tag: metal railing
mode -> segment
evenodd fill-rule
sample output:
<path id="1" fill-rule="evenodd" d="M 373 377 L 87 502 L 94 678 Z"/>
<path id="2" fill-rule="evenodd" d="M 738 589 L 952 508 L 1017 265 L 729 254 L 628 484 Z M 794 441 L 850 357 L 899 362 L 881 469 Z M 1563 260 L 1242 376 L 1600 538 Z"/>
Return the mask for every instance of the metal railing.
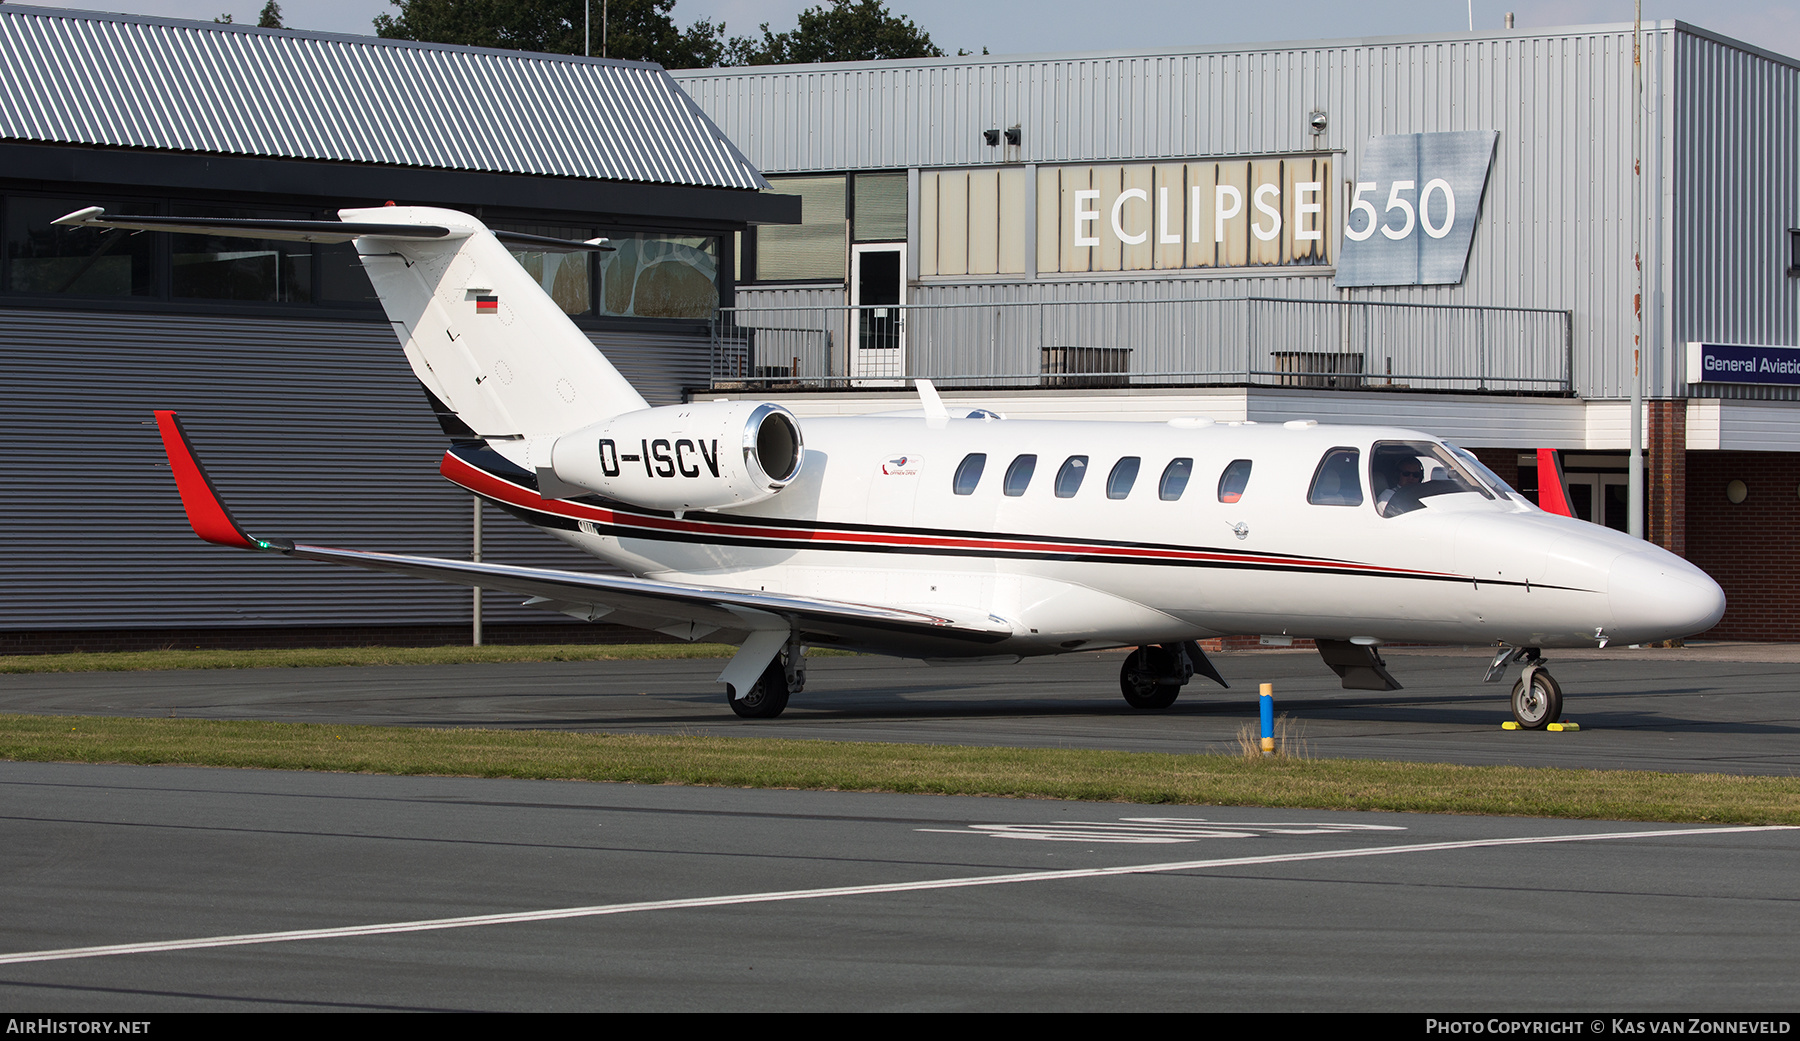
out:
<path id="1" fill-rule="evenodd" d="M 1000 387 L 1082 387 L 1235 384 L 1351 389 L 1468 390 L 1567 393 L 1572 389 L 1572 314 L 1565 310 L 1251 297 L 1160 300 L 1101 300 L 865 306 L 776 306 L 723 308 L 713 324 L 711 368 L 713 388 L 841 387 L 874 385 L 918 377 L 949 385 Z"/>

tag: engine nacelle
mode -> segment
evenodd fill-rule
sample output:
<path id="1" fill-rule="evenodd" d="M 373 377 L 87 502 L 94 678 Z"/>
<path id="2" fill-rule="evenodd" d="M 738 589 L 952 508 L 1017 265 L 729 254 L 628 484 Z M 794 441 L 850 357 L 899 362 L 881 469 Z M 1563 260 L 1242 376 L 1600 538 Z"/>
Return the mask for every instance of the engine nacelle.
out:
<path id="1" fill-rule="evenodd" d="M 767 499 L 785 487 L 800 473 L 804 452 L 799 424 L 790 411 L 776 404 L 747 401 L 728 401 L 657 407 L 626 413 L 557 438 L 550 456 L 555 477 L 626 503 L 654 509 L 685 510 L 745 505 Z"/>

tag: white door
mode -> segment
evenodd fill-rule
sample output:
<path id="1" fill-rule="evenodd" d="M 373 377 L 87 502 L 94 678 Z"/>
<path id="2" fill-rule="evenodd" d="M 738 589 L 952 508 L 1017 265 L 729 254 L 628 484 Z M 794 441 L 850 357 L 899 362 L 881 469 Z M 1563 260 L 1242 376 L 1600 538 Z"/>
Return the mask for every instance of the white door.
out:
<path id="1" fill-rule="evenodd" d="M 851 310 L 848 322 L 849 371 L 857 385 L 868 386 L 902 384 L 907 373 L 905 358 L 905 243 L 855 244 L 851 251 Z"/>

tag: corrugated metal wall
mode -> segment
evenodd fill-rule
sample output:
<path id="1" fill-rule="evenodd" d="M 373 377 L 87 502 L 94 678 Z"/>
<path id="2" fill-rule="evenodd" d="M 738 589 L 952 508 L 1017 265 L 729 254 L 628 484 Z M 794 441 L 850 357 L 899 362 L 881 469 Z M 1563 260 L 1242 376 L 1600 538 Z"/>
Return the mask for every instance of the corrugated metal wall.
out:
<path id="1" fill-rule="evenodd" d="M 466 558 L 471 548 L 471 497 L 436 474 L 446 443 L 386 323 L 0 310 L 0 347 L 8 368 L 0 399 L 15 446 L 0 458 L 0 568 L 8 594 L 0 598 L 0 631 L 290 625 L 467 624 L 471 597 L 464 588 L 205 546 L 188 529 L 151 417 L 153 408 L 178 409 L 206 465 L 242 524 L 256 534 L 342 546 Z M 673 403 L 685 373 L 706 373 L 704 340 L 659 342 L 615 337 L 606 350 L 627 374 L 656 376 L 639 384 L 653 403 Z M 484 526 L 484 560 L 594 570 L 598 562 L 490 507 Z M 554 622 L 561 616 L 516 606 L 517 598 L 489 593 L 484 614 L 489 624 Z"/>
<path id="2" fill-rule="evenodd" d="M 1589 397 L 1628 396 L 1633 326 L 1632 27 L 1611 25 L 1524 33 L 1476 33 L 1180 54 L 1104 55 L 1014 60 L 966 59 L 675 73 L 683 86 L 766 173 L 969 165 L 1001 162 L 1050 163 L 1254 155 L 1326 149 L 1343 151 L 1342 173 L 1353 177 L 1359 148 L 1373 135 L 1491 129 L 1501 133 L 1463 285 L 1352 291 L 1356 299 L 1573 310 L 1576 390 Z M 1676 22 L 1646 23 L 1645 78 L 1644 258 L 1646 271 L 1665 275 L 1647 285 L 1648 394 L 1684 393 L 1670 361 L 1686 338 L 1735 336 L 1753 342 L 1796 343 L 1792 280 L 1784 280 L 1770 237 L 1795 218 L 1794 193 L 1800 190 L 1793 63 L 1710 38 Z M 1310 280 L 1273 272 L 1244 279 L 1258 295 L 1311 296 L 1332 292 L 1327 277 Z M 1696 223 L 1680 237 L 1689 248 L 1706 238 L 1717 252 L 1696 262 L 1677 243 L 1670 207 Z M 1018 124 L 1024 129 L 1020 148 L 986 146 L 980 131 Z M 1111 281 L 1045 282 L 1047 292 L 1079 295 Z M 1781 280 L 1780 289 L 1740 293 L 1753 263 L 1763 284 Z M 1328 114 L 1329 128 L 1315 139 L 1306 122 L 1315 108 Z M 1725 196 L 1696 197 L 1701 182 L 1729 184 Z M 1208 293 L 1196 279 L 1180 295 Z"/>
<path id="3" fill-rule="evenodd" d="M 1800 279 L 1787 274 L 1789 228 L 1800 227 L 1800 69 L 1793 64 L 1749 56 L 1729 43 L 1685 32 L 1676 37 L 1674 59 L 1681 90 L 1674 108 L 1673 245 L 1669 282 L 1671 342 L 1678 346 L 1690 340 L 1800 346 Z M 1800 389 L 1712 384 L 1693 387 L 1698 396 L 1800 400 Z M 1685 352 L 1675 349 L 1664 361 L 1674 380 L 1684 381 Z"/>

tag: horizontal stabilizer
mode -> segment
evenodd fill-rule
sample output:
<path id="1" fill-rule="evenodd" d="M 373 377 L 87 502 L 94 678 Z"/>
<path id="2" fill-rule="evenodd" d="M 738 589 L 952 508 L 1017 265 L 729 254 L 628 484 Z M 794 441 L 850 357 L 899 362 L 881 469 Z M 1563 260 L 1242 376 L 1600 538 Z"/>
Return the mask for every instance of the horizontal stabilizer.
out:
<path id="1" fill-rule="evenodd" d="M 95 206 L 73 212 L 51 222 L 62 226 L 194 234 L 330 244 L 347 242 L 364 237 L 432 240 L 449 238 L 458 233 L 445 226 L 404 223 L 349 222 L 330 220 L 215 218 L 172 216 L 107 216 L 103 208 Z M 503 244 L 541 251 L 614 251 L 603 239 L 576 241 L 495 229 L 492 233 Z"/>
<path id="2" fill-rule="evenodd" d="M 54 225 L 140 231 L 156 231 L 327 243 L 347 242 L 363 236 L 374 236 L 417 239 L 443 239 L 453 234 L 448 227 L 414 224 L 349 223 L 332 220 L 277 220 L 159 216 L 107 216 L 104 209 L 96 206 L 74 212 L 52 221 Z"/>

